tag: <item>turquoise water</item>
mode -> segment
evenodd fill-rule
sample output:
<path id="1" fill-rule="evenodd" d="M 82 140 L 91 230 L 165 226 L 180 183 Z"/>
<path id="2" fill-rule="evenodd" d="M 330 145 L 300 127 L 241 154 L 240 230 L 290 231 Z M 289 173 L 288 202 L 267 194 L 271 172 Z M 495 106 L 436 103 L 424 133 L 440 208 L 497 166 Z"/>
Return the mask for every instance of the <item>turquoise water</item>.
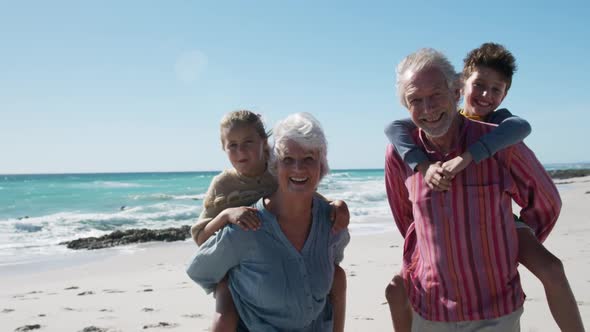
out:
<path id="1" fill-rule="evenodd" d="M 211 180 L 219 172 L 189 172 L 185 173 L 137 173 L 101 174 L 18 175 L 0 175 L 0 265 L 36 256 L 58 254 L 66 250 L 59 242 L 87 236 L 99 236 L 117 229 L 142 228 L 162 228 L 192 224 L 201 212 L 202 201 Z M 383 181 L 383 170 L 335 170 L 323 179 L 319 191 L 327 197 L 342 199 L 348 203 L 351 211 L 351 227 L 369 230 L 383 228 L 374 225 L 375 221 L 389 219 L 388 224 L 392 226 Z"/>
<path id="2" fill-rule="evenodd" d="M 70 253 L 60 242 L 86 236 L 99 236 L 118 229 L 141 228 L 155 229 L 192 224 L 201 212 L 202 201 L 211 180 L 219 172 L 188 172 L 184 173 L 142 173 L 31 175 L 0 175 L 0 266 L 58 254 Z M 375 170 L 334 170 L 321 181 L 319 191 L 328 198 L 346 200 L 351 213 L 351 232 L 381 232 L 385 229 L 395 229 L 385 191 L 383 169 Z M 547 169 L 590 168 L 589 163 L 545 165 Z"/>

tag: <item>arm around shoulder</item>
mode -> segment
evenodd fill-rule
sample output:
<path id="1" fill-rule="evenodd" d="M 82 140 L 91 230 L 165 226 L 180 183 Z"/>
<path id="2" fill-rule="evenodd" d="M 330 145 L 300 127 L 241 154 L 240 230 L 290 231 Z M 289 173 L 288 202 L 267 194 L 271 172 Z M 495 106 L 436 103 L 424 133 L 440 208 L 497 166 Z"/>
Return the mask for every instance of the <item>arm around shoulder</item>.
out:
<path id="1" fill-rule="evenodd" d="M 531 132 L 531 126 L 527 121 L 517 116 L 512 115 L 507 109 L 501 109 L 494 112 L 489 119 L 491 123 L 499 125 L 488 133 L 480 138 L 477 142 L 471 145 L 468 149 L 476 163 L 492 156 L 499 151 L 523 141 Z"/>
<path id="2" fill-rule="evenodd" d="M 405 162 L 409 165 L 412 170 L 416 170 L 417 165 L 428 161 L 428 157 L 416 144 L 412 136 L 412 132 L 417 128 L 411 119 L 407 118 L 406 119 L 396 120 L 389 124 L 385 129 L 385 133 L 390 142 L 396 147 L 396 149 L 402 157 Z"/>

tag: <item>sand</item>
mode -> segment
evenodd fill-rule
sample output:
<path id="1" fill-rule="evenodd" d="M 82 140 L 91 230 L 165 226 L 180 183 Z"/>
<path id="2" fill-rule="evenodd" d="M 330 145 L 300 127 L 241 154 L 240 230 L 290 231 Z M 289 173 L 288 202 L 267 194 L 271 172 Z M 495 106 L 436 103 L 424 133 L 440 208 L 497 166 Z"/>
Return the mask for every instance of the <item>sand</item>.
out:
<path id="1" fill-rule="evenodd" d="M 28 325 L 35 331 L 106 331 L 206 331 L 209 327 L 214 306 L 213 298 L 209 296 L 186 276 L 184 269 L 195 249 L 195 245 L 189 241 L 173 243 L 154 243 L 80 254 L 76 260 L 67 259 L 49 264 L 24 265 L 15 267 L 0 267 L 0 326 L 2 331 L 14 331 Z M 392 326 L 384 296 L 384 289 L 389 280 L 400 268 L 402 240 L 392 222 L 392 227 L 380 234 L 362 235 L 352 232 L 352 240 L 345 253 L 346 257 L 342 265 L 348 276 L 348 291 L 346 331 L 391 331 Z M 563 204 L 561 217 L 545 245 L 563 261 L 586 327 L 590 326 L 590 177 L 559 181 Z M 521 266 L 522 281 L 527 297 L 521 323 L 522 331 L 559 331 L 549 312 L 541 283 Z"/>

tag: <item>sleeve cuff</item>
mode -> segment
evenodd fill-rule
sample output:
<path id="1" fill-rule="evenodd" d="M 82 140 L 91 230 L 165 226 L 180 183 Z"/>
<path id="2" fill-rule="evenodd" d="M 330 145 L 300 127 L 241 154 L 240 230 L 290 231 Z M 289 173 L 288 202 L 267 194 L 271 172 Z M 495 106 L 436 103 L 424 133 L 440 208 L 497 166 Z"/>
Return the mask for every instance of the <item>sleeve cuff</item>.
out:
<path id="1" fill-rule="evenodd" d="M 490 157 L 489 151 L 486 147 L 481 141 L 477 141 L 467 148 L 470 153 L 474 162 L 479 163 L 480 161 Z"/>
<path id="2" fill-rule="evenodd" d="M 413 149 L 415 150 L 408 151 L 404 156 L 404 160 L 410 167 L 413 171 L 416 171 L 416 168 L 420 163 L 428 161 L 430 160 L 427 157 L 424 153 L 424 152 L 418 149 Z"/>

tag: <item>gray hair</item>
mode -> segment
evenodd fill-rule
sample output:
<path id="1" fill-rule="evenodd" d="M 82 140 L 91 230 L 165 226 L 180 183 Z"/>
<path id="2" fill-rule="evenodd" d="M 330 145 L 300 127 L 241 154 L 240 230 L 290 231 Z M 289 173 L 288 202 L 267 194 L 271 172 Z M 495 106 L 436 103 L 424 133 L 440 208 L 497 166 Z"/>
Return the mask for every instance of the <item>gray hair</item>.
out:
<path id="1" fill-rule="evenodd" d="M 427 68 L 436 68 L 440 70 L 444 76 L 448 87 L 450 90 L 454 90 L 460 86 L 459 74 L 455 70 L 453 66 L 447 58 L 440 52 L 431 48 L 422 48 L 404 58 L 398 65 L 396 69 L 396 80 L 397 92 L 402 105 L 408 108 L 405 98 L 405 93 L 408 81 L 411 75 Z"/>
<path id="2" fill-rule="evenodd" d="M 315 150 L 319 152 L 319 158 L 321 170 L 320 175 L 320 180 L 329 172 L 329 168 L 327 160 L 327 142 L 322 127 L 318 120 L 309 113 L 303 112 L 290 115 L 276 124 L 272 132 L 274 137 L 274 141 L 269 164 L 269 171 L 276 176 L 277 164 L 277 160 L 281 157 L 285 143 L 290 140 L 295 142 L 306 149 Z"/>

